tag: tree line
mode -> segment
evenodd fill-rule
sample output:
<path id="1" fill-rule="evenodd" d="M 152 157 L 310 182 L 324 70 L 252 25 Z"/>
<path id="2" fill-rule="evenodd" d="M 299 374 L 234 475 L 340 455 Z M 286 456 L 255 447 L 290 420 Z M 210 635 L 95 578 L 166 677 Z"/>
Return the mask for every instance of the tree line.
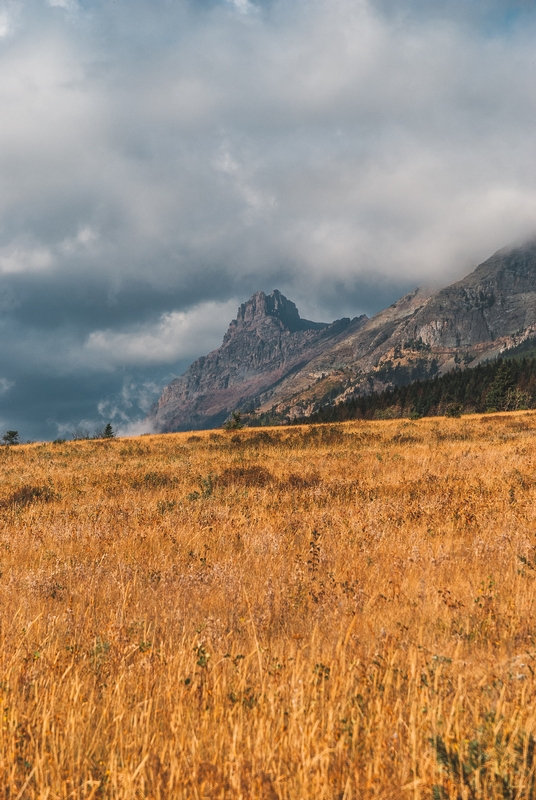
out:
<path id="1" fill-rule="evenodd" d="M 74 441 L 92 439 L 110 439 L 116 436 L 111 423 L 107 423 L 103 428 L 96 429 L 92 437 L 88 431 L 78 429 L 73 432 L 72 438 Z M 19 434 L 18 430 L 7 430 L 0 438 L 0 445 L 11 446 L 17 445 L 22 443 Z M 58 444 L 64 443 L 66 440 L 62 438 L 56 438 L 53 443 Z M 32 440 L 28 440 L 27 443 L 33 443 Z"/>
<path id="2" fill-rule="evenodd" d="M 457 416 L 463 413 L 478 413 L 536 408 L 536 355 L 503 357 L 472 368 L 458 368 L 442 376 L 416 381 L 404 386 L 398 386 L 379 392 L 354 397 L 338 404 L 325 406 L 306 418 L 308 422 L 332 422 L 356 419 L 376 419 L 396 417 Z"/>

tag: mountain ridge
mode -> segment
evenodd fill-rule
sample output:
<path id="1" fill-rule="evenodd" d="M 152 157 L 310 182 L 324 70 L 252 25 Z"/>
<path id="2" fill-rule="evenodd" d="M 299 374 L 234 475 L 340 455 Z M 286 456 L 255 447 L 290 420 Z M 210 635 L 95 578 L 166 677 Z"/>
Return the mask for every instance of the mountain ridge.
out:
<path id="1" fill-rule="evenodd" d="M 221 425 L 233 410 L 239 409 L 250 414 L 252 419 L 269 415 L 290 421 L 313 413 L 325 403 L 331 403 L 476 364 L 522 342 L 536 332 L 536 239 L 521 246 L 500 249 L 464 278 L 437 291 L 419 287 L 369 319 L 364 315 L 321 324 L 301 319 L 295 304 L 275 289 L 269 296 L 259 291 L 238 308 L 237 318 L 231 322 L 220 348 L 194 362 L 185 373 L 169 384 L 147 418 L 156 431 L 199 429 Z"/>

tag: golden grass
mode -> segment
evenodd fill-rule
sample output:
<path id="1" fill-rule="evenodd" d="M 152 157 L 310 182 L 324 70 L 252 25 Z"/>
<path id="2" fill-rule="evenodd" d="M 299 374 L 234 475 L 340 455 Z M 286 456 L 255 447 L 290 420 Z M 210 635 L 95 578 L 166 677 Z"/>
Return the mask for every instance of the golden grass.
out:
<path id="1" fill-rule="evenodd" d="M 258 798 L 264 800 L 379 798 L 530 798 L 536 795 L 536 627 L 536 413 L 501 415 L 274 429 L 1 448 L 0 529 L 1 675 L 0 796 L 12 798 Z"/>

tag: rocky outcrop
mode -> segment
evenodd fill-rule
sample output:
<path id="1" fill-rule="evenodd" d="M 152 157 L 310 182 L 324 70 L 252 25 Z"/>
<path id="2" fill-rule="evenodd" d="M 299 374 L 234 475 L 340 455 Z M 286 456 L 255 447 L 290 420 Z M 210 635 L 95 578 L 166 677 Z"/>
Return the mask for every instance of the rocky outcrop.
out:
<path id="1" fill-rule="evenodd" d="M 507 337 L 519 336 L 536 322 L 536 241 L 522 247 L 498 252 L 480 266 L 468 277 L 442 290 L 432 297 L 425 310 L 415 318 L 413 325 L 413 333 L 435 348 L 473 348 L 478 345 Z"/>
<path id="2" fill-rule="evenodd" d="M 210 427 L 221 424 L 231 411 L 239 408 L 257 415 L 270 412 L 281 418 L 292 419 L 311 412 L 326 403 L 456 368 L 465 368 L 517 344 L 536 332 L 536 240 L 522 246 L 499 251 L 464 279 L 437 292 L 418 289 L 370 319 L 363 317 L 340 320 L 329 325 L 300 319 L 295 305 L 276 291 L 269 295 L 259 292 L 240 308 L 219 349 L 195 362 L 186 373 L 168 386 L 150 415 L 151 424 L 158 430 L 180 430 Z"/>

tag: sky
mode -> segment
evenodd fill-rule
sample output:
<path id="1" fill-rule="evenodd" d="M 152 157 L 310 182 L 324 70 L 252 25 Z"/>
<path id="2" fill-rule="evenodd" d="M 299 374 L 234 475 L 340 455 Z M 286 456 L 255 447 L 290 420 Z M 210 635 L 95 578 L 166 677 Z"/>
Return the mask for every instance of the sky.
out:
<path id="1" fill-rule="evenodd" d="M 419 284 L 445 285 L 462 277 L 498 249 L 536 235 L 536 2 L 529 0 L 119 0 L 0 0 L 0 430 L 17 429 L 23 440 L 64 437 L 81 430 L 95 431 L 109 421 L 123 434 L 144 431 L 143 418 L 164 385 L 196 359 L 218 346 L 239 304 L 256 291 L 278 289 L 297 304 L 303 317 L 324 321 L 378 311 Z"/>

